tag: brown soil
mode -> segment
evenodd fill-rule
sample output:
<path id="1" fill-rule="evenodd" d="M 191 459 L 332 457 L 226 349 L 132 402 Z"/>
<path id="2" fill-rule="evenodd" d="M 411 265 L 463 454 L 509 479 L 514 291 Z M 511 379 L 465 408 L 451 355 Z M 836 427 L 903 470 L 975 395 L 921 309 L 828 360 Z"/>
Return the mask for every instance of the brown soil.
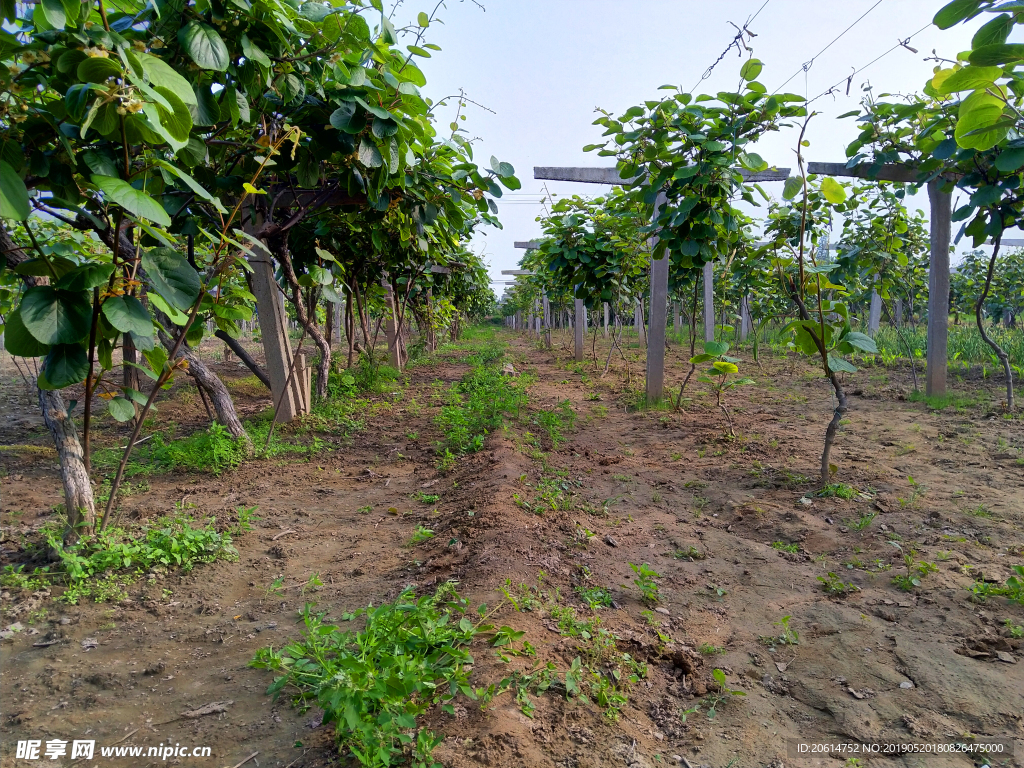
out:
<path id="1" fill-rule="evenodd" d="M 471 603 L 501 604 L 500 586 L 543 583 L 585 615 L 574 589 L 589 568 L 589 584 L 610 587 L 618 607 L 601 609 L 602 624 L 619 636 L 619 648 L 649 663 L 649 676 L 632 687 L 620 718 L 613 722 L 597 708 L 550 692 L 539 697 L 531 720 L 506 693 L 485 710 L 462 699 L 454 717 L 432 711 L 428 724 L 448 737 L 435 754 L 444 766 L 654 766 L 686 761 L 693 766 L 840 766 L 842 759 L 788 757 L 786 739 L 942 743 L 966 733 L 1016 738 L 1017 757 L 991 764 L 1024 766 L 1024 644 L 1004 624 L 1024 625 L 1024 608 L 999 597 L 973 604 L 966 589 L 976 578 L 1003 582 L 1024 558 L 1024 430 L 987 407 L 936 412 L 906 400 L 910 371 L 870 367 L 848 377 L 852 408 L 833 452 L 839 479 L 865 493 L 851 500 L 810 496 L 831 403 L 826 382 L 805 362 L 777 357 L 740 366 L 759 383 L 728 395 L 737 438 L 726 437 L 723 417 L 702 384 L 690 385 L 684 411 L 629 411 L 621 366 L 602 380 L 589 363 L 585 381 L 566 367 L 567 351 L 546 352 L 510 334 L 516 368 L 538 375 L 530 397 L 534 410 L 568 399 L 579 419 L 566 444 L 533 459 L 521 437 L 523 426 L 488 438 L 484 451 L 463 458 L 449 476 L 436 471 L 433 380 L 455 381 L 468 369 L 453 355 L 414 369 L 399 403 L 378 398 L 353 439 L 320 435 L 332 449 L 310 460 L 256 460 L 221 476 L 169 474 L 148 477 L 150 491 L 127 499 L 128 518 L 166 514 L 185 501 L 193 514 L 230 522 L 238 505 L 259 505 L 257 528 L 235 540 L 241 558 L 140 580 L 121 603 L 65 605 L 53 594 L 4 591 L 2 628 L 16 621 L 25 627 L 0 646 L 3 667 L 0 763 L 13 766 L 17 739 L 96 739 L 97 743 L 210 745 L 213 758 L 123 759 L 112 764 L 233 766 L 256 751 L 258 768 L 306 768 L 340 761 L 317 709 L 303 714 L 263 694 L 272 676 L 246 666 L 260 646 L 282 646 L 299 635 L 297 611 L 311 598 L 334 615 L 392 599 L 409 583 L 423 593 L 452 578 Z M 29 563 L 39 530 L 62 495 L 36 406 L 4 362 L 2 445 L 2 563 Z M 578 652 L 541 611 L 517 613 L 507 603 L 495 620 L 523 630 L 540 657 L 566 669 Z M 572 490 L 571 510 L 534 514 L 516 505 L 513 494 L 532 499 L 531 485 L 560 471 Z M 207 424 L 201 403 L 179 383 L 160 403 L 184 434 Z M 678 717 L 712 690 L 715 667 L 747 695 L 724 702 L 713 721 L 703 714 Z M 910 593 L 892 585 L 903 564 L 890 538 L 939 568 Z M 629 563 L 649 563 L 661 576 L 659 610 L 645 618 Z M 871 766 L 973 766 L 971 757 L 946 755 L 865 760 Z M 499 680 L 508 670 L 482 642 L 472 678 L 478 686 Z M 240 411 L 248 415 L 268 407 L 269 396 L 244 384 L 234 390 Z M 788 614 L 801 642 L 771 649 L 759 638 L 780 633 L 775 623 Z M 845 598 L 829 597 L 817 579 L 830 571 L 861 589 Z M 410 548 L 411 534 L 421 523 L 437 532 L 432 541 Z M 230 382 L 248 373 L 235 364 L 215 363 L 215 371 Z M 668 369 L 681 381 L 685 351 L 673 346 Z M 105 423 L 97 442 L 124 440 L 122 427 Z M 1001 384 L 991 380 L 968 385 L 998 401 Z M 316 571 L 325 585 L 313 596 L 299 590 Z M 207 716 L 181 717 L 215 701 L 229 703 Z M 441 495 L 437 505 L 423 505 L 411 497 L 418 490 Z M 879 514 L 862 532 L 849 525 L 871 511 Z M 284 576 L 284 597 L 266 591 L 277 576 Z M 772 542 L 799 545 L 796 553 L 775 550 Z M 578 528 L 596 534 L 584 546 Z"/>

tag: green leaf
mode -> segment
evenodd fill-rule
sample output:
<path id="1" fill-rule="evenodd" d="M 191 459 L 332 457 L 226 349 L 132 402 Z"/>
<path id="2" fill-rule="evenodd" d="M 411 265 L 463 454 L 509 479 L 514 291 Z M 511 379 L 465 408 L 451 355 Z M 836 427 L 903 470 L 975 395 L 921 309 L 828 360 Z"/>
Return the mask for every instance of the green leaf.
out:
<path id="1" fill-rule="evenodd" d="M 396 134 L 399 129 L 398 123 L 392 119 L 382 119 L 375 116 L 372 126 L 372 132 L 374 136 L 380 139 L 388 138 Z"/>
<path id="2" fill-rule="evenodd" d="M 421 11 L 418 15 L 417 19 L 418 25 L 422 28 L 427 28 L 429 25 L 429 18 L 426 13 Z"/>
<path id="3" fill-rule="evenodd" d="M 730 346 L 727 342 L 717 342 L 711 341 L 709 342 L 704 342 L 705 353 L 715 356 L 719 356 L 724 354 L 729 350 Z"/>
<path id="4" fill-rule="evenodd" d="M 144 74 L 154 88 L 160 86 L 170 89 L 186 105 L 196 105 L 196 97 L 190 83 L 163 60 L 149 54 L 137 54 L 143 65 Z"/>
<path id="5" fill-rule="evenodd" d="M 51 286 L 38 286 L 27 289 L 20 306 L 21 317 L 25 327 L 37 340 L 45 344 L 71 344 L 79 341 L 89 333 L 91 323 L 92 305 L 87 293 L 60 290 Z"/>
<path id="6" fill-rule="evenodd" d="M 28 191 L 25 184 L 11 165 L 4 161 L 0 160 L 0 217 L 22 221 L 28 218 L 30 213 L 30 207 Z"/>
<path id="7" fill-rule="evenodd" d="M 1002 74 L 1002 70 L 998 67 L 967 66 L 960 69 L 947 76 L 943 76 L 950 70 L 944 70 L 938 73 L 933 77 L 932 86 L 938 94 L 943 95 L 992 86 Z"/>
<path id="8" fill-rule="evenodd" d="M 968 58 L 969 63 L 976 66 L 988 66 L 1008 64 L 1024 60 L 1024 44 L 991 44 L 972 50 Z"/>
<path id="9" fill-rule="evenodd" d="M 167 362 L 168 358 L 167 351 L 161 346 L 157 346 L 150 350 L 144 350 L 143 354 L 150 366 L 153 373 L 157 375 L 150 377 L 156 379 L 162 371 Z"/>
<path id="10" fill-rule="evenodd" d="M 87 375 L 89 366 L 87 352 L 83 344 L 73 343 L 54 345 L 47 354 L 38 382 L 41 389 L 60 389 L 83 381 Z"/>
<path id="11" fill-rule="evenodd" d="M 1004 13 L 997 16 L 978 29 L 971 41 L 971 48 L 976 49 L 988 45 L 1005 43 L 1014 25 L 1014 19 L 1011 15 Z"/>
<path id="12" fill-rule="evenodd" d="M 1000 172 L 1011 173 L 1024 166 L 1024 148 L 1003 150 L 995 160 L 995 166 Z"/>
<path id="13" fill-rule="evenodd" d="M 242 50 L 245 58 L 255 63 L 267 68 L 272 68 L 272 61 L 262 49 L 251 41 L 247 35 L 243 35 L 241 39 Z"/>
<path id="14" fill-rule="evenodd" d="M 969 18 L 978 11 L 981 5 L 981 0 L 953 0 L 938 11 L 933 18 L 933 23 L 941 29 L 947 29 Z"/>
<path id="15" fill-rule="evenodd" d="M 148 219 L 162 226 L 170 226 L 171 219 L 162 206 L 152 197 L 119 178 L 94 174 L 91 178 L 93 184 L 104 193 L 108 200 L 120 206 L 137 217 Z"/>
<path id="16" fill-rule="evenodd" d="M 821 183 L 821 191 L 830 204 L 837 205 L 843 203 L 847 197 L 845 188 L 837 181 L 834 178 L 826 176 Z"/>
<path id="17" fill-rule="evenodd" d="M 1003 100 L 984 91 L 975 91 L 962 101 L 959 108 L 959 115 L 955 130 L 955 137 L 958 145 L 963 148 L 971 148 L 979 150 L 988 150 L 1004 138 L 1007 132 L 1007 127 L 994 127 L 1001 119 L 1004 107 Z M 991 126 L 992 130 L 983 130 Z"/>
<path id="18" fill-rule="evenodd" d="M 126 422 L 134 418 L 136 413 L 134 403 L 123 397 L 118 396 L 112 399 L 108 402 L 108 409 L 112 417 L 119 422 Z"/>
<path id="19" fill-rule="evenodd" d="M 66 23 L 66 14 L 64 6 L 61 0 L 42 0 L 40 7 L 47 22 L 55 29 L 61 29 L 65 27 Z"/>
<path id="20" fill-rule="evenodd" d="M 199 276 L 185 258 L 173 249 L 160 247 L 144 251 L 142 257 L 142 266 L 155 290 L 169 305 L 182 312 L 189 311 L 198 298 L 201 290 L 201 284 Z"/>
<path id="21" fill-rule="evenodd" d="M 153 307 L 166 315 L 175 325 L 184 326 L 188 320 L 188 315 L 176 309 L 169 304 L 158 294 L 150 292 L 148 295 L 149 302 Z"/>
<path id="22" fill-rule="evenodd" d="M 182 101 L 172 89 L 162 86 L 156 86 L 154 90 L 164 98 L 171 107 L 171 110 L 166 109 L 161 105 L 157 104 L 157 110 L 160 123 L 170 136 L 180 143 L 187 145 L 193 125 L 192 116 L 188 106 Z"/>
<path id="23" fill-rule="evenodd" d="M 690 358 L 689 362 L 692 364 L 698 364 L 706 362 L 714 359 L 716 355 L 706 353 L 702 353 Z"/>
<path id="24" fill-rule="evenodd" d="M 407 50 L 414 55 L 425 58 L 431 58 L 431 54 L 425 49 L 418 46 L 412 45 L 407 45 Z"/>
<path id="25" fill-rule="evenodd" d="M 372 168 L 380 167 L 383 163 L 383 158 L 378 148 L 371 142 L 364 138 L 360 142 L 358 153 L 358 157 L 360 162 L 367 167 Z"/>
<path id="26" fill-rule="evenodd" d="M 875 340 L 865 334 L 858 332 L 851 332 L 842 337 L 842 341 L 848 343 L 854 347 L 864 352 L 873 353 L 878 354 L 878 349 Z"/>
<path id="27" fill-rule="evenodd" d="M 799 176 L 790 176 L 785 180 L 782 197 L 787 200 L 792 200 L 803 190 L 803 178 Z"/>
<path id="28" fill-rule="evenodd" d="M 56 282 L 54 287 L 68 291 L 80 291 L 89 290 L 107 283 L 114 269 L 111 264 L 89 263 L 77 267 L 64 275 Z"/>
<path id="29" fill-rule="evenodd" d="M 7 352 L 13 356 L 24 357 L 41 357 L 48 353 L 49 345 L 44 344 L 38 340 L 26 329 L 21 317 L 20 307 L 6 314 L 6 324 L 3 335 L 4 345 Z"/>
<path id="30" fill-rule="evenodd" d="M 716 361 L 712 366 L 719 372 L 725 374 L 733 374 L 738 373 L 738 367 L 733 363 L 722 361 Z"/>
<path id="31" fill-rule="evenodd" d="M 153 323 L 148 311 L 137 298 L 130 296 L 114 296 L 106 299 L 101 306 L 101 310 L 105 318 L 114 328 L 123 333 L 132 333 L 144 336 L 149 336 L 153 334 Z"/>
<path id="32" fill-rule="evenodd" d="M 740 70 L 740 75 L 743 80 L 750 81 L 755 80 L 761 72 L 763 65 L 761 61 L 755 58 L 751 58 L 743 64 Z"/>
<path id="33" fill-rule="evenodd" d="M 333 112 L 330 118 L 330 122 L 333 127 L 350 134 L 358 134 L 364 129 L 366 122 L 365 114 L 360 111 L 357 104 L 353 102 L 344 102 L 338 109 Z"/>
<path id="34" fill-rule="evenodd" d="M 178 31 L 178 41 L 197 65 L 202 69 L 225 72 L 231 62 L 230 55 L 226 45 L 217 31 L 211 26 L 193 19 Z"/>
<path id="35" fill-rule="evenodd" d="M 829 369 L 834 372 L 857 373 L 857 368 L 849 362 L 842 358 L 828 354 L 828 361 Z"/>
<path id="36" fill-rule="evenodd" d="M 82 82 L 102 84 L 112 77 L 119 78 L 124 73 L 118 59 L 103 57 L 88 57 L 77 66 L 77 77 Z"/>

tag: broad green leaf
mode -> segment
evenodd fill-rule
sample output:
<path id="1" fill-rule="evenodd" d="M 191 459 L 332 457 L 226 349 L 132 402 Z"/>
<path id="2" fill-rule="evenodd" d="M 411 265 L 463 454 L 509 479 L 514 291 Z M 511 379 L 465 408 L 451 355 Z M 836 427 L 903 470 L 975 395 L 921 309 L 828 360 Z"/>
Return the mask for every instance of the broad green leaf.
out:
<path id="1" fill-rule="evenodd" d="M 803 178 L 799 176 L 790 176 L 785 181 L 782 195 L 785 200 L 792 200 L 803 190 Z"/>
<path id="2" fill-rule="evenodd" d="M 715 356 L 719 356 L 724 354 L 729 350 L 730 346 L 727 342 L 717 342 L 711 341 L 709 342 L 704 342 L 705 353 Z"/>
<path id="3" fill-rule="evenodd" d="M 163 97 L 171 107 L 171 111 L 158 104 L 157 109 L 160 123 L 167 132 L 182 145 L 187 145 L 193 125 L 192 117 L 188 106 L 169 88 L 162 86 L 156 86 L 155 91 Z"/>
<path id="4" fill-rule="evenodd" d="M 229 52 L 225 43 L 217 31 L 211 26 L 193 19 L 180 29 L 178 33 L 178 41 L 197 65 L 202 69 L 222 72 L 226 71 L 231 61 Z"/>
<path id="5" fill-rule="evenodd" d="M 733 374 L 738 373 L 738 367 L 733 363 L 722 361 L 716 361 L 713 365 L 714 369 L 724 374 Z"/>
<path id="6" fill-rule="evenodd" d="M 4 347 L 11 356 L 26 357 L 40 357 L 46 355 L 49 350 L 49 345 L 42 343 L 27 330 L 21 318 L 21 312 L 20 307 L 6 314 L 6 323 L 3 334 Z"/>
<path id="7" fill-rule="evenodd" d="M 75 292 L 65 291 L 49 286 L 38 286 L 27 289 L 20 306 L 21 319 L 26 329 L 39 341 L 45 344 L 73 344 L 88 335 L 91 323 L 92 305 L 87 293 L 83 291 Z"/>
<path id="8" fill-rule="evenodd" d="M 158 294 L 150 292 L 148 295 L 149 302 L 153 307 L 166 315 L 175 325 L 184 326 L 188 320 L 188 315 L 172 307 Z"/>
<path id="9" fill-rule="evenodd" d="M 997 65 L 1001 65 L 1018 62 L 1024 60 L 1024 44 L 993 44 L 982 46 L 971 51 L 968 60 L 972 65 L 983 67 Z"/>
<path id="10" fill-rule="evenodd" d="M 171 219 L 162 206 L 152 197 L 119 178 L 94 174 L 91 178 L 93 184 L 102 192 L 109 201 L 121 206 L 129 212 L 138 217 L 148 219 L 162 226 L 170 226 Z"/>
<path id="11" fill-rule="evenodd" d="M 168 358 L 167 351 L 161 346 L 157 346 L 150 350 L 143 351 L 143 355 L 149 364 L 154 374 L 159 375 L 162 371 L 167 362 Z M 157 377 L 153 376 L 154 380 Z"/>
<path id="12" fill-rule="evenodd" d="M 108 409 L 112 417 L 119 422 L 126 422 L 134 418 L 136 413 L 134 403 L 124 397 L 118 396 L 108 401 Z"/>
<path id="13" fill-rule="evenodd" d="M 114 269 L 111 264 L 93 263 L 88 263 L 77 267 L 65 274 L 56 282 L 54 287 L 69 291 L 82 291 L 101 286 L 107 283 Z"/>
<path id="14" fill-rule="evenodd" d="M 429 18 L 426 13 L 421 11 L 418 15 L 417 20 L 418 24 L 421 28 L 425 28 L 429 26 Z"/>
<path id="15" fill-rule="evenodd" d="M 1014 25 L 1014 17 L 1006 13 L 997 16 L 979 28 L 972 39 L 971 48 L 976 49 L 988 45 L 1005 43 Z"/>
<path id="16" fill-rule="evenodd" d="M 981 6 L 981 0 L 955 0 L 942 7 L 935 15 L 932 22 L 940 29 L 947 29 L 958 24 L 972 16 Z"/>
<path id="17" fill-rule="evenodd" d="M 756 80 L 762 69 L 763 65 L 761 61 L 755 58 L 751 58 L 743 64 L 740 70 L 740 75 L 744 80 L 749 81 Z"/>
<path id="18" fill-rule="evenodd" d="M 55 29 L 61 29 L 65 27 L 67 19 L 65 9 L 61 0 L 42 0 L 40 7 L 43 15 L 48 23 Z"/>
<path id="19" fill-rule="evenodd" d="M 161 247 L 145 250 L 142 256 L 142 265 L 153 288 L 168 304 L 180 311 L 188 311 L 198 298 L 201 290 L 201 284 L 199 276 L 185 258 L 173 249 Z"/>
<path id="20" fill-rule="evenodd" d="M 1024 165 L 1024 148 L 1012 149 L 1003 150 L 996 159 L 995 166 L 999 171 L 1010 173 L 1016 171 Z"/>
<path id="21" fill-rule="evenodd" d="M 88 57 L 77 66 L 77 76 L 80 81 L 84 82 L 102 84 L 112 77 L 121 77 L 123 73 L 122 67 L 117 59 L 106 57 Z"/>
<path id="22" fill-rule="evenodd" d="M 998 67 L 966 66 L 954 72 L 947 70 L 940 71 L 932 78 L 932 85 L 936 92 L 942 95 L 950 94 L 968 90 L 983 89 L 992 85 L 1002 74 L 1002 70 Z"/>
<path id="23" fill-rule="evenodd" d="M 262 49 L 251 41 L 247 35 L 243 35 L 241 39 L 242 50 L 245 58 L 268 69 L 272 67 L 272 61 Z"/>
<path id="24" fill-rule="evenodd" d="M 987 150 L 1006 137 L 1007 128 L 995 126 L 1002 118 L 1004 103 L 1000 98 L 984 91 L 975 91 L 962 101 L 959 108 L 959 114 L 955 130 L 955 137 L 959 147 Z M 991 126 L 991 130 L 983 130 Z"/>
<path id="25" fill-rule="evenodd" d="M 28 219 L 30 212 L 30 207 L 28 191 L 25 184 L 11 165 L 4 161 L 0 160 L 0 217 L 21 220 Z"/>
<path id="26" fill-rule="evenodd" d="M 219 199 L 215 197 L 193 179 L 190 175 L 173 165 L 162 160 L 155 160 L 156 164 L 168 171 L 179 179 L 199 197 L 213 204 L 219 212 L 226 213 L 226 210 L 221 203 Z"/>
<path id="27" fill-rule="evenodd" d="M 836 372 L 855 373 L 857 372 L 857 368 L 845 359 L 831 355 L 828 355 L 828 362 L 830 370 Z"/>
<path id="28" fill-rule="evenodd" d="M 364 138 L 360 141 L 358 153 L 359 161 L 367 167 L 372 168 L 380 167 L 383 163 L 383 158 L 379 150 L 376 145 Z"/>
<path id="29" fill-rule="evenodd" d="M 358 134 L 364 129 L 366 122 L 365 114 L 360 111 L 357 105 L 353 102 L 344 102 L 338 109 L 333 112 L 330 118 L 330 122 L 333 127 L 350 134 Z"/>
<path id="30" fill-rule="evenodd" d="M 847 197 L 845 188 L 837 181 L 831 177 L 824 177 L 821 183 L 821 191 L 830 204 L 837 205 L 843 203 Z"/>
<path id="31" fill-rule="evenodd" d="M 60 389 L 83 381 L 87 375 L 89 366 L 87 351 L 84 345 L 79 343 L 59 344 L 52 347 L 46 357 L 38 379 L 38 383 L 41 389 Z"/>
<path id="32" fill-rule="evenodd" d="M 146 54 L 137 54 L 143 65 L 144 73 L 154 87 L 161 86 L 168 88 L 183 102 L 187 105 L 196 105 L 196 98 L 191 85 L 187 80 L 164 61 L 158 57 Z"/>
<path id="33" fill-rule="evenodd" d="M 714 355 L 706 353 L 702 353 L 690 358 L 689 361 L 692 364 L 698 364 L 712 360 L 716 357 Z"/>
<path id="34" fill-rule="evenodd" d="M 104 317 L 115 328 L 123 333 L 132 333 L 144 336 L 149 336 L 153 334 L 153 323 L 148 311 L 137 298 L 130 296 L 114 296 L 106 299 L 101 306 Z"/>
<path id="35" fill-rule="evenodd" d="M 425 58 L 431 58 L 431 55 L 428 51 L 421 47 L 413 45 L 407 45 L 407 50 L 414 55 Z"/>
<path id="36" fill-rule="evenodd" d="M 878 353 L 878 349 L 875 340 L 865 334 L 858 332 L 851 332 L 842 337 L 842 341 L 847 343 L 859 350 L 870 353 Z"/>

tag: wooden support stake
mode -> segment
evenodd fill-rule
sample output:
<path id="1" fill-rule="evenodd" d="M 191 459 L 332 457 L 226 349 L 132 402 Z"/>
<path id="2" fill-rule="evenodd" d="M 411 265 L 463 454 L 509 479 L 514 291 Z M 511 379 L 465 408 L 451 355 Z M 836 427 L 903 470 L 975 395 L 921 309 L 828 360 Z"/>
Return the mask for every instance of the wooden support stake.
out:
<path id="1" fill-rule="evenodd" d="M 937 179 L 929 182 L 931 251 L 930 255 L 927 342 L 926 395 L 931 396 L 944 396 L 947 390 L 947 357 L 950 273 L 949 250 L 951 227 L 951 193 L 940 190 L 941 180 Z"/>
<path id="2" fill-rule="evenodd" d="M 703 272 L 704 302 L 703 312 L 704 320 L 704 338 L 706 342 L 713 342 L 715 338 L 714 292 L 713 266 L 713 262 L 709 262 L 704 265 Z"/>

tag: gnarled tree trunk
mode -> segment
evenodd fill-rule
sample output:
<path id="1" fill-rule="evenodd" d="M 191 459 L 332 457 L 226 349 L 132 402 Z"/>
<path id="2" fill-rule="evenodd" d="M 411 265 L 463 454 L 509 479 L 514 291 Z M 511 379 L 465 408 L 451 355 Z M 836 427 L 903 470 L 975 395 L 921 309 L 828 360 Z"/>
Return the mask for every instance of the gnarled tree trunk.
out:
<path id="1" fill-rule="evenodd" d="M 93 492 L 84 458 L 84 451 L 73 421 L 69 415 L 60 391 L 38 389 L 39 401 L 44 421 L 50 432 L 58 455 L 61 478 L 64 490 L 68 527 L 64 533 L 65 543 L 74 543 L 82 533 L 91 533 L 95 523 L 95 504 Z M 19 264 L 28 260 L 29 256 L 14 242 L 4 225 L 0 221 L 0 249 L 4 254 L 7 267 L 12 270 Z M 25 276 L 22 281 L 29 287 L 48 284 L 48 278 Z"/>

